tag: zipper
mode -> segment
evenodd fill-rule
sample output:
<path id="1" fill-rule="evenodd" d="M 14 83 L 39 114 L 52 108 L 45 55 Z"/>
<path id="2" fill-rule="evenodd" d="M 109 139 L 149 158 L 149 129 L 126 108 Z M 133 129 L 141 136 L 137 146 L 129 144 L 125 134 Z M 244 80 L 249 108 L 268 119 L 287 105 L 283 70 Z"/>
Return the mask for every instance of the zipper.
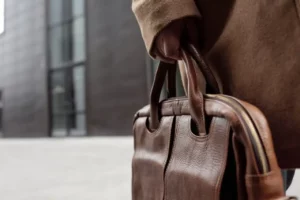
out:
<path id="1" fill-rule="evenodd" d="M 258 166 L 260 173 L 266 173 L 270 171 L 270 168 L 266 154 L 256 127 L 249 113 L 248 112 L 240 102 L 236 99 L 232 97 L 225 95 L 212 95 L 208 94 L 210 95 L 204 95 L 210 99 L 215 99 L 221 101 L 226 104 L 230 106 L 235 110 L 237 111 L 237 114 L 241 115 L 241 119 L 245 126 L 249 134 L 249 137 L 254 150 L 256 159 L 259 164 Z"/>

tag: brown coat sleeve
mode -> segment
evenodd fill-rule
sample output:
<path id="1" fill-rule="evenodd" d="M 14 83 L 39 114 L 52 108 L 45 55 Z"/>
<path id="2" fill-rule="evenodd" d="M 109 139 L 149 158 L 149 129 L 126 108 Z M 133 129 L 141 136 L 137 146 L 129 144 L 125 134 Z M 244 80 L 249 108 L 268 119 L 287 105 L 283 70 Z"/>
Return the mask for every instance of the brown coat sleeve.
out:
<path id="1" fill-rule="evenodd" d="M 192 17 L 190 16 L 200 17 L 199 11 L 194 1 L 195 0 L 132 0 L 132 9 L 136 17 L 140 27 L 145 44 L 148 52 L 150 53 L 151 47 L 152 49 L 153 42 L 156 36 L 159 32 L 161 30 L 165 27 L 171 22 L 178 19 L 186 17 Z"/>

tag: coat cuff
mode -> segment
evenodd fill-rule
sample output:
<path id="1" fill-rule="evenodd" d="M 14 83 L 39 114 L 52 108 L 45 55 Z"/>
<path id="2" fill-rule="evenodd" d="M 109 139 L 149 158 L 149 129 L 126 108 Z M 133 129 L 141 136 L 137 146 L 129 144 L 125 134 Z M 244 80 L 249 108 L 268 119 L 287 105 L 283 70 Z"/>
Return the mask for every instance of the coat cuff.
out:
<path id="1" fill-rule="evenodd" d="M 132 0 L 132 9 L 136 17 L 140 27 L 141 31 L 148 53 L 150 53 L 153 45 L 153 42 L 158 33 L 169 24 L 174 21 L 182 18 L 189 17 L 195 17 L 200 18 L 201 16 L 199 11 L 196 5 L 194 0 Z"/>

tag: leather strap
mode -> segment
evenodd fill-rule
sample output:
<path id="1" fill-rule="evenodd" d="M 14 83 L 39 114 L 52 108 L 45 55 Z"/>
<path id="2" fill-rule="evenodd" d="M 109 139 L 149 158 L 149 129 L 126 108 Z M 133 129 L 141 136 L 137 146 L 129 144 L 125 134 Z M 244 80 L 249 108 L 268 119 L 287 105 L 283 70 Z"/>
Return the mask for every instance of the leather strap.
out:
<path id="1" fill-rule="evenodd" d="M 216 74 L 211 67 L 209 67 L 205 60 L 196 46 L 192 44 L 188 44 L 186 47 L 186 48 L 193 58 L 199 67 L 207 83 L 207 92 L 213 94 L 218 94 L 223 93 L 223 87 L 219 78 Z"/>
<path id="2" fill-rule="evenodd" d="M 191 111 L 191 115 L 197 125 L 199 131 L 199 135 L 206 134 L 205 119 L 204 110 L 204 99 L 203 95 L 200 90 L 197 81 L 197 75 L 195 71 L 196 67 L 193 61 L 192 55 L 190 55 L 188 51 L 182 48 L 182 57 L 185 64 L 185 68 L 187 72 L 188 80 L 188 94 Z M 158 128 L 159 124 L 159 99 L 160 95 L 167 73 L 171 70 L 170 76 L 174 81 L 168 82 L 174 85 L 170 88 L 174 94 L 175 83 L 174 76 L 175 73 L 171 71 L 174 70 L 174 64 L 170 64 L 162 62 L 160 63 L 155 76 L 150 98 L 150 129 L 154 130 Z"/>
<path id="3" fill-rule="evenodd" d="M 205 112 L 204 109 L 204 97 L 199 87 L 197 75 L 196 70 L 195 72 L 196 67 L 193 62 L 192 58 L 187 51 L 182 49 L 182 53 L 183 59 L 185 65 L 185 69 L 187 74 L 187 80 L 188 84 L 187 89 L 187 93 L 189 101 L 190 107 L 190 112 L 192 117 L 196 123 L 198 128 L 199 134 L 200 135 L 206 134 Z"/>
<path id="4" fill-rule="evenodd" d="M 160 96 L 165 80 L 167 73 L 169 70 L 169 69 L 173 67 L 174 69 L 174 64 L 164 63 L 165 62 L 160 62 L 158 67 L 156 73 L 152 87 L 150 97 L 150 122 L 149 120 L 150 129 L 153 130 L 157 129 L 159 125 L 159 100 Z"/>
<path id="5" fill-rule="evenodd" d="M 219 78 L 213 70 L 214 69 L 210 68 L 204 59 L 197 47 L 191 44 L 188 44 L 186 48 L 192 56 L 194 61 L 196 62 L 198 66 L 205 78 L 207 83 L 207 87 L 206 89 L 207 93 L 214 94 L 218 94 L 223 93 L 223 87 Z M 175 97 L 176 95 L 176 66 L 174 63 L 174 68 L 170 68 L 170 70 L 168 74 L 168 79 L 167 83 L 168 87 L 167 86 L 168 92 L 168 98 Z"/>
<path id="6" fill-rule="evenodd" d="M 169 98 L 177 96 L 176 95 L 176 77 L 177 67 L 175 63 L 174 66 L 169 68 L 168 75 L 167 87 L 168 93 L 167 97 Z"/>

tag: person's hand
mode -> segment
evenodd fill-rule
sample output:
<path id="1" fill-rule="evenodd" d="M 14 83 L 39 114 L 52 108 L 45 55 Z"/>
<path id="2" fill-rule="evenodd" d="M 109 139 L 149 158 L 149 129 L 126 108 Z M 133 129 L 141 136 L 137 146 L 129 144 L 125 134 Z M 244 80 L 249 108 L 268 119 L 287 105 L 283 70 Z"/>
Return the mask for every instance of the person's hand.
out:
<path id="1" fill-rule="evenodd" d="M 176 61 L 181 59 L 181 55 L 180 51 L 182 38 L 183 39 L 197 46 L 199 45 L 200 37 L 200 33 L 199 29 L 200 27 L 198 18 L 190 17 L 189 18 L 185 18 L 175 21 L 170 24 L 159 33 L 154 42 L 154 45 L 152 50 L 152 54 L 157 58 L 165 62 L 173 63 Z"/>

